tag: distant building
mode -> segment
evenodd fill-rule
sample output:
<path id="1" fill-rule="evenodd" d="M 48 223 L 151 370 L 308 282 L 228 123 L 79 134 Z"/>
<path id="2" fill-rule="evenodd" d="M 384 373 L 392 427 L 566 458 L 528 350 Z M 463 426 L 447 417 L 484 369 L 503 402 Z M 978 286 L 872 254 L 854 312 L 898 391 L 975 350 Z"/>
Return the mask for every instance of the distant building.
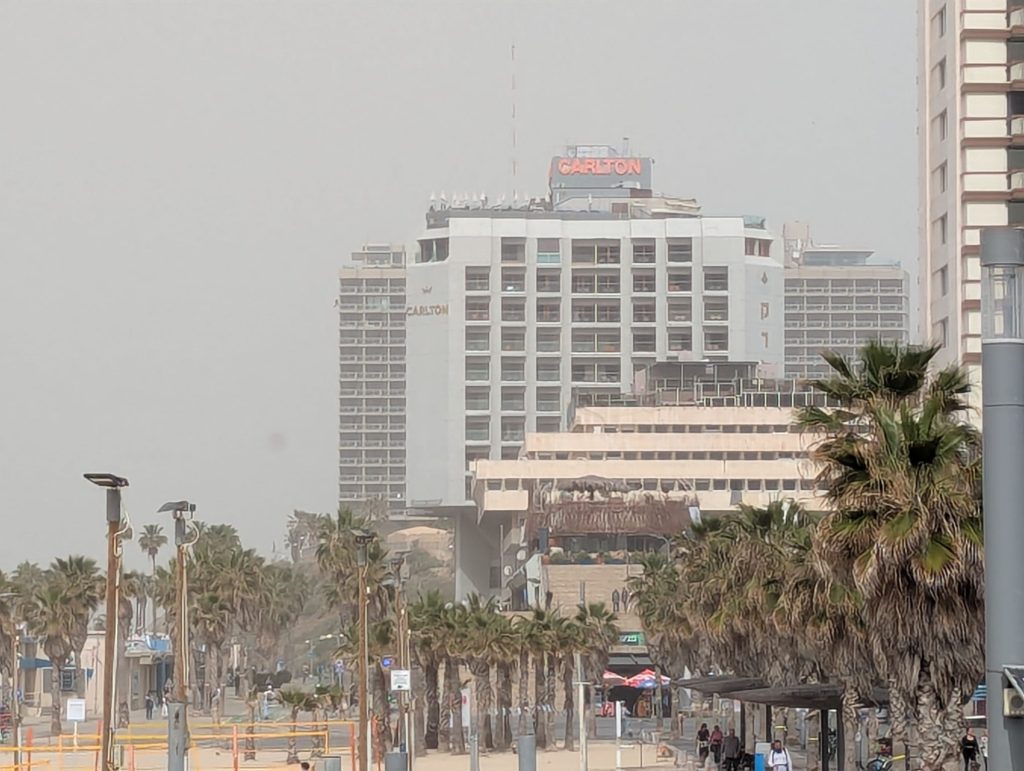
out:
<path id="1" fill-rule="evenodd" d="M 529 433 L 518 460 L 478 460 L 471 466 L 475 517 L 456 520 L 456 595 L 477 592 L 502 595 L 514 609 L 553 592 L 546 565 L 567 563 L 553 553 L 576 555 L 567 561 L 588 566 L 598 560 L 619 566 L 631 552 L 656 549 L 700 518 L 732 513 L 740 502 L 763 507 L 774 500 L 793 499 L 814 510 L 824 506 L 806 450 L 811 439 L 793 428 L 793 407 L 823 403 L 821 396 L 794 382 L 759 379 L 755 363 L 656 365 L 642 393 L 609 399 L 597 394 L 582 395 L 570 411 L 571 429 L 564 433 Z M 598 583 L 598 573 L 582 572 L 577 579 Z"/>
<path id="2" fill-rule="evenodd" d="M 517 459 L 528 432 L 558 432 L 572 393 L 616 395 L 629 390 L 635 373 L 658 361 L 757 361 L 781 374 L 783 360 L 783 274 L 781 262 L 772 258 L 773 237 L 762 219 L 739 216 L 705 216 L 693 200 L 660 196 L 650 192 L 651 159 L 624 157 L 607 147 L 577 147 L 552 161 L 550 197 L 503 204 L 480 199 L 441 202 L 431 207 L 415 263 L 408 266 L 408 505 L 445 514 L 469 514 L 473 511 L 470 463 L 481 460 Z"/>
<path id="3" fill-rule="evenodd" d="M 369 245 L 351 255 L 353 265 L 339 269 L 339 507 L 346 508 L 368 501 L 386 501 L 389 510 L 405 508 L 406 430 L 406 272 L 404 246 Z"/>
<path id="4" fill-rule="evenodd" d="M 871 251 L 813 244 L 807 226 L 786 224 L 783 229 L 785 276 L 785 377 L 790 378 L 821 378 L 831 375 L 831 369 L 821 356 L 822 351 L 834 351 L 852 359 L 862 345 L 873 340 L 901 343 L 909 343 L 909 283 L 907 275 L 900 266 L 869 263 Z"/>

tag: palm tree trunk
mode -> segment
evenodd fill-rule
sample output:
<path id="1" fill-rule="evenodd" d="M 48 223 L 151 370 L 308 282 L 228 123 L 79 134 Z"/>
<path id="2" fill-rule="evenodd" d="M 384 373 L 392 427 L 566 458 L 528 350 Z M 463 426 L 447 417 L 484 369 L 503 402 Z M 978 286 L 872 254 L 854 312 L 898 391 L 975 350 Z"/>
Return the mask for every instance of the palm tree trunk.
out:
<path id="1" fill-rule="evenodd" d="M 61 660 L 51 661 L 51 736 L 60 736 L 62 729 L 61 717 L 62 711 L 61 673 L 66 665 L 66 660 Z"/>
<path id="2" fill-rule="evenodd" d="M 487 662 L 479 659 L 474 659 L 470 669 L 475 679 L 474 687 L 476 696 L 477 725 L 482 746 L 489 750 L 494 749 L 494 739 L 491 718 L 491 709 L 493 701 L 493 691 L 490 680 L 490 667 Z"/>
<path id="3" fill-rule="evenodd" d="M 948 763 L 956 757 L 958 753 L 962 707 L 956 693 L 947 706 L 943 707 L 934 686 L 927 665 L 923 664 L 916 691 L 917 701 L 917 753 L 920 758 L 920 771 L 943 771 Z"/>
<path id="4" fill-rule="evenodd" d="M 520 736 L 526 735 L 528 731 L 528 724 L 530 703 L 529 698 L 529 678 L 530 670 L 529 666 L 530 660 L 529 655 L 529 651 L 524 648 L 520 651 L 519 658 L 519 701 L 518 734 Z"/>
<path id="5" fill-rule="evenodd" d="M 567 656 L 563 656 L 562 663 L 562 677 L 564 693 L 565 726 L 564 737 L 564 750 L 574 750 L 574 714 L 573 681 L 573 667 L 572 660 Z"/>
<path id="6" fill-rule="evenodd" d="M 461 685 L 458 667 L 451 659 L 446 659 L 445 667 L 446 689 L 451 720 L 450 726 L 450 739 L 451 751 L 455 754 L 466 754 L 465 738 L 463 732 L 461 702 Z"/>
<path id="7" fill-rule="evenodd" d="M 654 711 L 656 715 L 656 727 L 659 732 L 664 729 L 664 712 L 663 707 L 664 703 L 663 696 L 662 671 L 660 666 L 654 663 L 654 669 L 656 680 L 656 688 L 655 692 L 656 702 Z"/>
<path id="8" fill-rule="evenodd" d="M 535 725 L 536 747 L 542 749 L 547 748 L 547 716 L 546 712 L 547 702 L 547 693 L 545 677 L 545 653 L 538 651 L 534 657 L 534 693 L 535 715 L 534 719 Z"/>
<path id="9" fill-rule="evenodd" d="M 438 663 L 432 659 L 424 669 L 424 696 L 426 704 L 426 720 L 423 735 L 426 749 L 437 749 L 440 713 L 440 709 L 438 689 Z"/>
<path id="10" fill-rule="evenodd" d="M 244 760 L 256 760 L 255 729 L 256 713 L 257 705 L 252 696 L 247 699 L 248 717 L 248 724 L 246 728 L 246 737 L 244 747 Z"/>
<path id="11" fill-rule="evenodd" d="M 552 653 L 548 653 L 547 658 L 545 701 L 547 709 L 545 714 L 546 727 L 548 738 L 554 750 L 556 741 L 554 735 L 553 710 L 556 704 L 557 676 L 557 671 L 559 660 L 557 656 Z"/>
<path id="12" fill-rule="evenodd" d="M 510 715 L 513 703 L 512 664 L 507 661 L 500 661 L 497 666 L 498 689 L 497 702 L 497 727 L 495 744 L 497 749 L 504 751 L 511 747 L 512 737 Z"/>
<path id="13" fill-rule="evenodd" d="M 438 749 L 443 748 L 450 752 L 452 751 L 451 741 L 452 737 L 451 727 L 452 723 L 452 697 L 451 684 L 448 671 L 452 665 L 450 659 L 446 657 L 443 660 L 444 671 L 443 692 L 438 705 L 439 711 L 438 734 Z"/>
<path id="14" fill-rule="evenodd" d="M 376 754 L 381 757 L 391 749 L 392 743 L 392 734 L 390 726 L 390 705 L 388 701 L 388 694 L 384 671 L 378 664 L 373 666 L 373 710 L 377 720 L 377 728 L 375 736 Z"/>

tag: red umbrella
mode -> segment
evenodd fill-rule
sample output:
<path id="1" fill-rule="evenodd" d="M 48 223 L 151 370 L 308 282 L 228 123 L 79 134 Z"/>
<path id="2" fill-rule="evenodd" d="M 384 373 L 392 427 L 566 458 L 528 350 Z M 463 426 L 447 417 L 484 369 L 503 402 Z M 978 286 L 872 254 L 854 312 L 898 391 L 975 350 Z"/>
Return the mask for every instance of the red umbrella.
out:
<path id="1" fill-rule="evenodd" d="M 656 673 L 649 669 L 647 669 L 630 678 L 625 681 L 625 685 L 635 688 L 642 689 L 651 689 L 656 687 L 658 682 Z M 668 685 L 671 681 L 669 677 L 661 676 L 661 684 Z"/>
<path id="2" fill-rule="evenodd" d="M 602 680 L 604 685 L 610 687 L 620 686 L 626 684 L 627 680 L 622 676 L 611 671 L 606 670 L 603 674 Z"/>

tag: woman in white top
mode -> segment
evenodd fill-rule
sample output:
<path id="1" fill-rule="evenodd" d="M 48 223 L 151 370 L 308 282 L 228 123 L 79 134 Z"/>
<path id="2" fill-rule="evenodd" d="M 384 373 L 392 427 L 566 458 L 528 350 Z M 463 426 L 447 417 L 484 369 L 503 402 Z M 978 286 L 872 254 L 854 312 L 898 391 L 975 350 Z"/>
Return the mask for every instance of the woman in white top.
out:
<path id="1" fill-rule="evenodd" d="M 768 753 L 766 759 L 766 767 L 772 771 L 793 771 L 792 759 L 787 749 L 783 747 L 781 741 L 776 739 Z"/>

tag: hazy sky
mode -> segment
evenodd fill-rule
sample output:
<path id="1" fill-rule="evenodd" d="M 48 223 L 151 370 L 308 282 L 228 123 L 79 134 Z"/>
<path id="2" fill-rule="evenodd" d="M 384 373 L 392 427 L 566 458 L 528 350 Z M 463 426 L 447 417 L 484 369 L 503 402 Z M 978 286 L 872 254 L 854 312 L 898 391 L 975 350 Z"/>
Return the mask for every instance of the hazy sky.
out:
<path id="1" fill-rule="evenodd" d="M 329 511 L 336 507 L 337 345 L 336 270 L 348 253 L 366 241 L 413 241 L 431 192 L 500 194 L 511 190 L 510 46 L 516 42 L 520 190 L 543 194 L 548 160 L 565 143 L 618 143 L 628 135 L 634 151 L 655 157 L 655 188 L 699 198 L 707 212 L 763 214 L 778 228 L 786 218 L 810 221 L 818 240 L 870 247 L 913 268 L 916 248 L 915 3 L 887 0 L 655 1 L 443 2 L 109 2 L 5 0 L 0 12 L 0 569 L 73 551 L 102 555 L 103 495 L 80 477 L 84 471 L 109 470 L 130 477 L 127 503 L 135 524 L 157 521 L 156 508 L 167 499 L 192 498 L 204 519 L 235 524 L 249 543 L 268 551 L 293 508 Z"/>

